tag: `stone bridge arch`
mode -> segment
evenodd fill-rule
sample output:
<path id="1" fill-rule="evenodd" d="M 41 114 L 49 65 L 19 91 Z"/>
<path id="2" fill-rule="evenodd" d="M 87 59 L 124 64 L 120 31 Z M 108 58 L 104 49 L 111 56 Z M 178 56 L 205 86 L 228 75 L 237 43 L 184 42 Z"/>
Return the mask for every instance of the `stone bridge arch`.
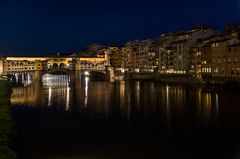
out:
<path id="1" fill-rule="evenodd" d="M 70 75 L 70 71 L 67 69 L 55 68 L 57 69 L 50 69 L 46 71 L 42 71 L 42 76 L 47 74 L 58 75 Z"/>
<path id="2" fill-rule="evenodd" d="M 60 63 L 59 66 L 59 68 L 65 69 L 66 68 L 66 64 L 62 63 Z"/>
<path id="3" fill-rule="evenodd" d="M 53 69 L 57 69 L 59 66 L 57 63 L 53 63 L 52 67 Z"/>

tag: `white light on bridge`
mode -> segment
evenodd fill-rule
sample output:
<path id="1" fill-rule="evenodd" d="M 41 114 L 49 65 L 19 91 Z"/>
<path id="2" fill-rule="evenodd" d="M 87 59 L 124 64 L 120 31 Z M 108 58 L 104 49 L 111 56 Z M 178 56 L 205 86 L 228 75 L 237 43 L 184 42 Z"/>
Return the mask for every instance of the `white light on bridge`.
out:
<path id="1" fill-rule="evenodd" d="M 125 73 L 125 69 L 121 68 L 121 72 L 124 73 Z"/>
<path id="2" fill-rule="evenodd" d="M 84 75 L 89 76 L 90 74 L 87 70 L 86 72 L 85 70 Z"/>

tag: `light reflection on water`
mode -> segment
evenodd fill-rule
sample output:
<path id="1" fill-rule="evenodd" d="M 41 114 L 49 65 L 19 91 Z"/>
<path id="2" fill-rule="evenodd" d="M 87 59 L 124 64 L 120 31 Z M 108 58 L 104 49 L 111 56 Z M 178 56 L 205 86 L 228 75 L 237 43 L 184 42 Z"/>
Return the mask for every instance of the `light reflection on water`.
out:
<path id="1" fill-rule="evenodd" d="M 46 104 L 50 107 L 57 104 L 57 105 L 62 104 L 60 105 L 64 104 L 65 110 L 69 110 L 70 104 L 70 93 L 69 80 L 69 76 L 67 75 L 51 75 L 47 74 L 43 76 L 42 83 L 42 88 L 44 91 L 44 96 L 45 98 L 45 94 L 48 98 L 48 104 Z M 44 97 L 43 100 L 44 102 Z M 37 82 L 36 84 L 38 84 Z M 39 84 L 41 84 L 40 82 Z M 38 88 L 40 88 L 39 86 Z"/>
<path id="2" fill-rule="evenodd" d="M 169 129 L 170 127 L 171 113 L 170 109 L 169 100 L 169 87 L 170 86 L 166 85 L 166 111 L 167 117 L 166 121 L 167 119 L 167 125 Z"/>
<path id="3" fill-rule="evenodd" d="M 55 110 L 60 111 L 80 112 L 84 110 L 94 114 L 97 114 L 107 119 L 116 118 L 127 120 L 131 122 L 152 122 L 165 123 L 166 127 L 170 128 L 175 125 L 187 125 L 191 123 L 205 125 L 212 125 L 217 123 L 218 117 L 218 113 L 221 109 L 224 110 L 223 102 L 219 102 L 220 99 L 225 100 L 229 99 L 227 93 L 220 94 L 211 90 L 200 87 L 191 87 L 167 85 L 151 82 L 121 82 L 113 84 L 112 83 L 104 82 L 89 81 L 88 76 L 82 81 L 70 81 L 70 77 L 66 75 L 45 75 L 42 82 L 33 82 L 33 84 L 27 87 L 14 87 L 11 99 L 12 105 L 35 107 L 49 107 Z M 236 98 L 238 98 L 240 94 L 235 94 Z"/>
<path id="4" fill-rule="evenodd" d="M 10 75 L 10 81 L 15 84 L 20 84 L 25 87 L 31 85 L 32 83 L 32 75 L 29 73 L 12 73 L 8 74 Z"/>
<path id="5" fill-rule="evenodd" d="M 85 77 L 84 81 L 85 79 L 85 98 L 84 103 L 85 107 L 87 107 L 88 101 L 88 87 L 89 81 L 89 77 Z"/>

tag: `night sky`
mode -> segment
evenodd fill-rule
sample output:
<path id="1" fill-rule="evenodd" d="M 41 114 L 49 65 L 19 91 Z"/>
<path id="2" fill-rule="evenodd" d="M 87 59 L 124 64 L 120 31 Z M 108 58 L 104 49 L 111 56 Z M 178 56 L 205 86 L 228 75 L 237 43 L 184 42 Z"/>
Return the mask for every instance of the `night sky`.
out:
<path id="1" fill-rule="evenodd" d="M 81 50 L 91 43 L 99 43 L 104 45 L 115 44 L 122 44 L 131 40 L 153 38 L 165 32 L 180 30 L 185 29 L 197 24 L 202 23 L 207 24 L 222 30 L 225 23 L 240 22 L 240 0 L 174 0 L 158 1 L 148 0 L 144 1 L 136 0 L 114 0 L 110 1 L 106 0 L 88 0 L 84 2 L 79 0 L 67 0 L 64 2 L 61 0 L 0 0 L 0 17 L 1 21 L 0 28 L 0 50 L 4 51 L 5 55 L 11 56 L 16 55 L 43 55 L 54 52 L 73 52 Z"/>

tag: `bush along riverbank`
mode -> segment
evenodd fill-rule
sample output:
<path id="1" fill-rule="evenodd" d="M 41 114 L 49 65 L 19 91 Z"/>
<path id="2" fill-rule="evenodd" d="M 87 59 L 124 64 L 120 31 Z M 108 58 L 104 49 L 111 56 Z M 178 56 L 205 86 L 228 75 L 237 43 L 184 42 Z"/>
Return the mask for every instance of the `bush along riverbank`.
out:
<path id="1" fill-rule="evenodd" d="M 13 148 L 13 142 L 16 134 L 13 128 L 14 126 L 14 122 L 11 115 L 10 108 L 10 103 L 11 89 L 9 84 L 7 80 L 1 80 L 0 78 L 0 159 L 15 159 L 16 157 L 15 153 L 12 148 Z"/>

